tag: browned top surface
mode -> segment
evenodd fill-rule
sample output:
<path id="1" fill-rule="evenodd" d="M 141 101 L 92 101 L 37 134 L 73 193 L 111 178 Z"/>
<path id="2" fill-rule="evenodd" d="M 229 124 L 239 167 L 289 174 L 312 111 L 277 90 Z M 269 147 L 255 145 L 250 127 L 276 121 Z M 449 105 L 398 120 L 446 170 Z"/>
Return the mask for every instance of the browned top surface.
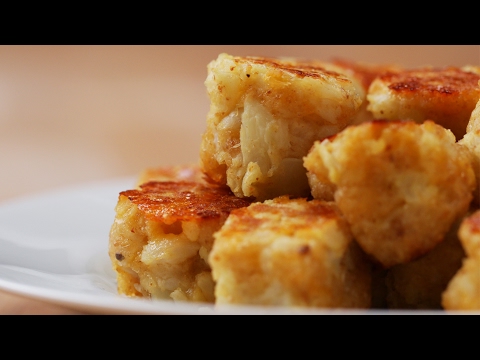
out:
<path id="1" fill-rule="evenodd" d="M 381 80 L 385 82 L 390 90 L 397 93 L 414 92 L 419 92 L 419 91 L 438 94 L 457 94 L 465 91 L 469 91 L 474 89 L 478 89 L 478 82 L 480 79 L 480 75 L 474 73 L 463 71 L 461 69 L 453 67 L 438 69 L 431 69 L 404 71 L 395 73 L 388 73 L 380 76 Z"/>
<path id="2" fill-rule="evenodd" d="M 182 181 L 168 181 L 158 182 L 152 181 L 141 185 L 139 189 L 127 190 L 120 193 L 121 196 L 126 196 L 130 201 L 138 206 L 139 210 L 143 211 L 148 219 L 156 221 L 161 221 L 169 223 L 179 220 L 199 220 L 227 216 L 232 209 L 243 207 L 251 204 L 248 199 L 235 197 L 231 191 L 227 187 L 208 186 L 196 182 Z"/>
<path id="3" fill-rule="evenodd" d="M 234 233 L 250 232 L 254 229 L 260 229 L 273 231 L 277 234 L 290 234 L 300 229 L 306 228 L 310 229 L 314 223 L 317 223 L 322 220 L 340 218 L 337 207 L 333 203 L 316 200 L 308 201 L 302 198 L 296 199 L 290 199 L 286 196 L 282 196 L 263 203 L 257 202 L 248 207 L 241 208 L 233 211 L 234 216 L 229 218 L 230 224 L 228 228 L 224 227 L 222 231 L 226 235 L 229 231 Z"/>
<path id="4" fill-rule="evenodd" d="M 256 64 L 269 66 L 292 74 L 297 77 L 303 78 L 307 77 L 319 79 L 328 76 L 333 77 L 339 80 L 343 81 L 347 80 L 344 75 L 326 69 L 313 61 L 302 61 L 293 59 L 289 60 L 285 60 L 262 57 L 247 57 L 243 58 L 236 58 L 236 61 L 248 61 Z"/>

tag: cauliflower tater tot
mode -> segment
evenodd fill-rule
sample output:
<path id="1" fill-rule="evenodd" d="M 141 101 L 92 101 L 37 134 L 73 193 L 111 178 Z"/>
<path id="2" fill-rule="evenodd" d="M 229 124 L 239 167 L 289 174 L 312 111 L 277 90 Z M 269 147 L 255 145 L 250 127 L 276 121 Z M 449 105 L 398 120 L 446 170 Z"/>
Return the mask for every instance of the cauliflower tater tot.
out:
<path id="1" fill-rule="evenodd" d="M 369 308 L 371 304 L 371 264 L 361 249 L 353 240 L 348 225 L 334 203 L 316 200 L 308 201 L 304 198 L 290 199 L 286 195 L 270 200 L 254 203 L 247 207 L 232 211 L 223 227 L 214 234 L 215 239 L 209 259 L 215 284 L 215 296 L 217 304 L 240 304 L 340 308 Z"/>
<path id="2" fill-rule="evenodd" d="M 229 186 L 237 197 L 253 197 L 260 201 L 283 195 L 302 197 L 308 196 L 310 192 L 302 160 L 315 140 L 322 139 L 336 133 L 349 125 L 360 108 L 362 101 L 358 86 L 351 78 L 315 65 L 293 60 L 270 59 L 261 57 L 236 57 L 221 53 L 217 59 L 208 64 L 208 73 L 205 83 L 210 101 L 210 107 L 207 117 L 207 127 L 202 137 L 200 149 L 201 168 L 214 182 Z"/>
<path id="3" fill-rule="evenodd" d="M 331 138 L 316 142 L 303 161 L 312 181 L 326 181 L 325 187 L 333 189 L 333 198 L 350 225 L 355 238 L 366 253 L 370 255 L 386 268 L 411 261 L 425 254 L 439 244 L 456 219 L 466 214 L 469 208 L 476 182 L 468 150 L 456 142 L 452 132 L 429 120 L 421 124 L 411 121 L 381 121 L 377 120 L 349 127 Z"/>
<path id="4" fill-rule="evenodd" d="M 478 130 L 480 130 L 480 97 L 475 107 L 470 116 L 469 121 L 467 125 L 466 132 L 472 132 Z M 479 85 L 480 87 L 480 83 L 479 81 Z"/>
<path id="5" fill-rule="evenodd" d="M 463 138 L 457 142 L 467 147 L 471 154 L 471 159 L 476 178 L 478 183 L 480 183 L 480 98 L 477 103 L 475 108 L 472 113 L 467 127 L 467 131 Z M 477 205 L 480 205 L 480 189 L 478 186 L 474 192 L 474 200 Z"/>
<path id="6" fill-rule="evenodd" d="M 457 272 L 451 280 L 442 295 L 442 305 L 445 310 L 480 310 L 480 210 L 476 210 L 474 213 L 464 219 L 461 224 L 458 234 L 461 243 L 466 253 L 466 256 L 463 261 L 462 266 Z"/>
<path id="7" fill-rule="evenodd" d="M 115 210 L 115 218 L 110 230 L 108 253 L 117 278 L 117 287 L 118 293 L 126 296 L 189 301 L 214 302 L 214 285 L 207 259 L 213 243 L 213 233 L 219 229 L 232 209 L 249 205 L 249 200 L 235 197 L 227 187 L 222 187 L 184 180 L 176 181 L 152 181 L 144 183 L 137 188 L 120 192 Z M 163 171 L 158 170 L 153 176 L 175 176 L 178 169 L 166 169 Z"/>
<path id="8" fill-rule="evenodd" d="M 394 266 L 387 270 L 386 279 L 386 285 L 387 289 L 386 300 L 387 307 L 391 309 L 431 309 L 438 310 L 442 309 L 441 300 L 442 294 L 449 282 L 461 266 L 465 253 L 457 234 L 461 218 L 454 223 L 446 235 L 444 240 L 424 256 L 410 262 Z"/>
<path id="9" fill-rule="evenodd" d="M 368 105 L 367 109 L 372 112 L 375 119 L 402 120 L 413 120 L 420 123 L 426 120 L 431 120 L 451 130 L 458 141 L 466 132 L 466 128 L 471 114 L 480 96 L 480 88 L 478 84 L 480 74 L 470 71 L 466 68 L 447 67 L 443 68 L 428 68 L 400 71 L 379 76 L 372 81 L 367 94 Z"/>

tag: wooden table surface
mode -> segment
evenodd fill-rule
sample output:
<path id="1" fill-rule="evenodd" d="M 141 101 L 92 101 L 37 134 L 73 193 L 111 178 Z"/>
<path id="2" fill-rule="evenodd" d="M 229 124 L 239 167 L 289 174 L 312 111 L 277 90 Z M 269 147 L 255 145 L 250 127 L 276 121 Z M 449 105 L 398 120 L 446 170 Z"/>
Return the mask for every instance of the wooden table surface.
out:
<path id="1" fill-rule="evenodd" d="M 235 55 L 294 56 L 327 60 L 332 57 L 341 57 L 359 61 L 399 63 L 407 66 L 480 64 L 480 46 L 472 46 L 246 46 L 27 46 L 10 46 L 0 46 L 0 164 L 1 172 L 0 203 L 69 185 L 126 176 L 135 176 L 146 167 L 169 165 L 197 161 L 201 135 L 204 129 L 209 103 L 204 85 L 207 63 L 223 51 Z M 76 310 L 5 292 L 0 290 L 0 315 L 42 314 L 87 314 Z"/>

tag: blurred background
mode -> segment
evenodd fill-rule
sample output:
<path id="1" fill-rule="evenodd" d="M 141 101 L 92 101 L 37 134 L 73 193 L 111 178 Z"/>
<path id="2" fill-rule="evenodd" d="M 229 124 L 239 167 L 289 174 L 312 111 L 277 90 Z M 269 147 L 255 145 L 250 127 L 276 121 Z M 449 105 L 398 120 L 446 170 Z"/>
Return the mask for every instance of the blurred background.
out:
<path id="1" fill-rule="evenodd" d="M 23 46 L 0 46 L 0 168 L 1 174 L 0 201 L 68 185 L 125 176 L 136 176 L 143 168 L 193 162 L 197 161 L 201 136 L 204 131 L 209 104 L 204 84 L 207 73 L 206 65 L 223 51 L 232 55 L 293 56 L 308 59 L 328 60 L 334 57 L 374 63 L 396 63 L 407 67 L 480 64 L 480 46 L 440 46 L 320 45 L 222 46 L 218 45 L 198 46 L 98 46 Z"/>

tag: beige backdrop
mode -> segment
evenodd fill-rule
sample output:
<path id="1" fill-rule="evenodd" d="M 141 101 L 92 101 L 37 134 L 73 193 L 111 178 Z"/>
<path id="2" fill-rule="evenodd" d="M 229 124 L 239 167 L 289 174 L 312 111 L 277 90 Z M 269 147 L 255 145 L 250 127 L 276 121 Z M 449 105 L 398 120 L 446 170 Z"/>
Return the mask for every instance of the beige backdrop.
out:
<path id="1" fill-rule="evenodd" d="M 204 85 L 207 63 L 222 52 L 238 55 L 291 56 L 328 60 L 331 56 L 370 62 L 393 62 L 412 67 L 420 65 L 451 65 L 480 64 L 480 46 L 297 46 L 0 46 L 0 168 L 1 174 L 0 201 L 71 184 L 128 175 L 133 176 L 146 167 L 197 161 L 199 145 L 209 104 Z"/>

